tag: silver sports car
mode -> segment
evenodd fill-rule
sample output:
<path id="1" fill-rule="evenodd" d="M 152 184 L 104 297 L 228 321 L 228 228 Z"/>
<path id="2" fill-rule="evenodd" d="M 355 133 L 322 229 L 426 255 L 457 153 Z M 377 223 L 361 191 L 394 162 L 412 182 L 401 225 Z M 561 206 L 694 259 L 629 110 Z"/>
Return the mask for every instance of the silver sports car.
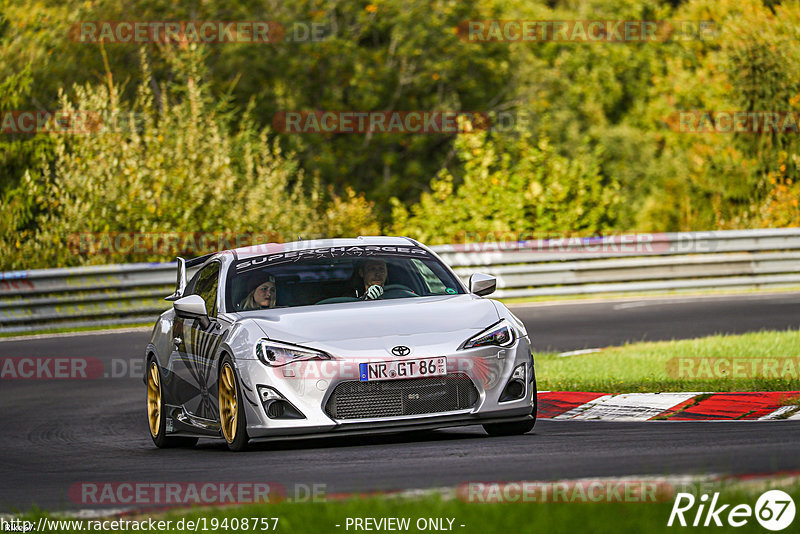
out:
<path id="1" fill-rule="evenodd" d="M 490 435 L 521 434 L 532 430 L 536 417 L 536 384 L 529 337 L 523 324 L 503 304 L 483 297 L 495 291 L 496 279 L 484 274 L 472 274 L 468 288 L 432 250 L 409 238 L 361 237 L 261 245 L 220 252 L 188 261 L 178 259 L 178 287 L 170 298 L 174 306 L 159 317 L 146 350 L 147 412 L 151 437 L 158 447 L 193 445 L 199 437 L 224 438 L 231 450 L 244 450 L 251 439 L 276 439 L 404 431 L 481 424 Z M 187 269 L 198 269 L 187 283 Z"/>

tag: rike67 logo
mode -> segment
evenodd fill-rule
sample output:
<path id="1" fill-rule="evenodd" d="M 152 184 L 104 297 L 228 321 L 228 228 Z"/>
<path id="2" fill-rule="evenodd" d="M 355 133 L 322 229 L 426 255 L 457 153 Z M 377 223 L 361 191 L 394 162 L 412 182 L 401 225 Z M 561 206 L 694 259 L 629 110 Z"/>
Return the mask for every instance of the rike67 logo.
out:
<path id="1" fill-rule="evenodd" d="M 723 526 L 724 522 L 733 527 L 742 527 L 754 517 L 763 528 L 773 531 L 782 531 L 792 524 L 796 513 L 795 504 L 790 495 L 780 490 L 769 490 L 762 494 L 756 502 L 754 508 L 747 504 L 740 504 L 733 506 L 729 504 L 720 504 L 719 499 L 720 495 L 717 491 L 709 500 L 709 494 L 702 494 L 697 500 L 692 493 L 678 493 L 672 508 L 667 525 L 671 527 L 675 524 L 685 527 L 690 526 L 696 527 Z"/>

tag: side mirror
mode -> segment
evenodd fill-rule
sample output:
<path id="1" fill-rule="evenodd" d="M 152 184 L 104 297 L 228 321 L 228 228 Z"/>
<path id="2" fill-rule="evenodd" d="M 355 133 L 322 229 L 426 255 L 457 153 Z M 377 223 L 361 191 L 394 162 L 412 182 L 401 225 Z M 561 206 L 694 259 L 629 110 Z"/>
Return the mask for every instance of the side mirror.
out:
<path id="1" fill-rule="evenodd" d="M 480 296 L 488 295 L 496 291 L 497 281 L 495 277 L 484 273 L 475 273 L 470 276 L 469 283 L 470 292 Z"/>
<path id="2" fill-rule="evenodd" d="M 185 319 L 196 319 L 200 321 L 200 325 L 205 329 L 211 324 L 207 313 L 205 301 L 198 295 L 190 295 L 174 301 L 173 305 L 176 316 Z"/>
<path id="3" fill-rule="evenodd" d="M 168 301 L 175 301 L 182 297 L 187 285 L 186 262 L 183 258 L 177 257 L 177 279 L 175 292 L 164 299 Z"/>

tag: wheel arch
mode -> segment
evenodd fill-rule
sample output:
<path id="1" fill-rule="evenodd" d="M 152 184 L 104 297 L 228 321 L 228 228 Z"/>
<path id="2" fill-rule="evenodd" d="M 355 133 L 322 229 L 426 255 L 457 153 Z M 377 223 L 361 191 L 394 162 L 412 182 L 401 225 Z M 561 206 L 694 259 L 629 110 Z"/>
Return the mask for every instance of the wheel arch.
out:
<path id="1" fill-rule="evenodd" d="M 226 356 L 230 357 L 233 364 L 235 378 L 240 389 L 244 400 L 256 410 L 259 406 L 257 393 L 255 389 L 255 385 L 251 385 L 249 380 L 244 380 L 238 367 L 236 357 L 233 350 L 227 345 L 223 345 L 219 351 L 216 369 L 217 373 L 217 388 L 221 374 L 222 366 Z M 218 403 L 218 394 L 217 401 Z"/>

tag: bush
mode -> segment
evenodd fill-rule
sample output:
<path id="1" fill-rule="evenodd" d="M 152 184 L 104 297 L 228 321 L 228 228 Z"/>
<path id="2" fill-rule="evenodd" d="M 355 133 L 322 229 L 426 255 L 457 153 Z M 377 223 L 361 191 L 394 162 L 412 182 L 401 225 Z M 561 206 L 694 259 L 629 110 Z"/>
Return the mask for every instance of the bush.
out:
<path id="1" fill-rule="evenodd" d="M 432 182 L 430 192 L 422 195 L 420 202 L 408 210 L 396 199 L 394 205 L 394 233 L 410 235 L 430 243 L 449 243 L 459 239 L 466 233 L 499 233 L 574 234 L 591 235 L 610 230 L 615 224 L 620 201 L 619 184 L 600 175 L 598 164 L 600 151 L 570 159 L 558 154 L 546 138 L 535 140 L 529 131 L 520 130 L 500 135 L 483 131 L 461 135 L 454 141 L 458 162 L 453 171 L 442 170 Z"/>
<path id="2" fill-rule="evenodd" d="M 74 87 L 72 99 L 62 94 L 61 109 L 68 111 L 90 111 L 100 117 L 99 130 L 86 133 L 52 134 L 54 158 L 43 162 L 40 168 L 26 173 L 20 186 L 8 194 L 0 206 L 4 228 L 0 240 L 0 268 L 13 269 L 131 261 L 174 260 L 165 254 L 133 255 L 125 250 L 98 255 L 74 253 L 75 234 L 91 232 L 211 232 L 267 234 L 292 239 L 299 235 L 333 236 L 361 232 L 376 233 L 372 205 L 351 190 L 344 198 L 323 194 L 317 180 L 307 180 L 291 154 L 284 154 L 267 129 L 257 130 L 247 111 L 235 125 L 223 104 L 213 102 L 203 82 L 202 57 L 195 49 L 178 53 L 173 59 L 180 79 L 172 85 L 152 85 L 146 61 L 142 59 L 142 76 L 134 102 L 123 102 L 110 74 L 106 85 Z"/>

